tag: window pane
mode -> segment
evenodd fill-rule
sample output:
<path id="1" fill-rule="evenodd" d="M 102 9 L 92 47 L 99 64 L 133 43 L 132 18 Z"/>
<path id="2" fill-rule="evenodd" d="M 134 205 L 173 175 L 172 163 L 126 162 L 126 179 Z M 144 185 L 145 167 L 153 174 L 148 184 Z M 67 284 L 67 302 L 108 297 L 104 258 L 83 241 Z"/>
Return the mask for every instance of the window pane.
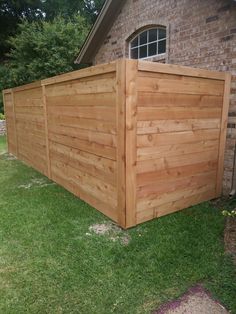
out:
<path id="1" fill-rule="evenodd" d="M 134 59 L 138 59 L 138 48 L 133 48 L 135 49 L 131 49 L 131 58 Z"/>
<path id="2" fill-rule="evenodd" d="M 152 56 L 157 54 L 157 43 L 151 43 L 153 44 L 149 44 L 148 47 L 148 56 Z"/>
<path id="3" fill-rule="evenodd" d="M 156 41 L 157 39 L 157 29 L 153 29 L 149 30 L 149 42 Z"/>
<path id="4" fill-rule="evenodd" d="M 140 34 L 140 45 L 148 43 L 147 42 L 147 31 L 146 31 Z"/>
<path id="5" fill-rule="evenodd" d="M 166 30 L 161 28 L 158 30 L 158 39 L 162 39 L 166 38 Z"/>
<path id="6" fill-rule="evenodd" d="M 158 44 L 158 54 L 165 53 L 166 51 L 166 40 L 161 40 L 163 41 L 159 41 Z"/>
<path id="7" fill-rule="evenodd" d="M 131 43 L 131 48 L 134 47 L 138 46 L 138 36 L 132 40 Z"/>
<path id="8" fill-rule="evenodd" d="M 139 49 L 139 58 L 143 58 L 147 57 L 147 45 L 139 47 L 140 51 Z"/>

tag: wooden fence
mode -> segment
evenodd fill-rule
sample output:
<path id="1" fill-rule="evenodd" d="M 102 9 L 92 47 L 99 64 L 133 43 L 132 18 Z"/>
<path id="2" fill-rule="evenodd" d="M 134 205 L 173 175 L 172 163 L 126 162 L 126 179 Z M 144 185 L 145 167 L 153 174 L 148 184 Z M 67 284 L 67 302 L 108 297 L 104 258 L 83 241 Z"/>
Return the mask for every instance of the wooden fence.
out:
<path id="1" fill-rule="evenodd" d="M 125 228 L 131 227 L 143 222 L 219 196 L 221 192 L 230 82 L 230 74 L 141 61 L 126 59 L 73 72 L 12 89 L 3 91 L 7 125 L 8 151 L 13 154 L 93 206 Z"/>

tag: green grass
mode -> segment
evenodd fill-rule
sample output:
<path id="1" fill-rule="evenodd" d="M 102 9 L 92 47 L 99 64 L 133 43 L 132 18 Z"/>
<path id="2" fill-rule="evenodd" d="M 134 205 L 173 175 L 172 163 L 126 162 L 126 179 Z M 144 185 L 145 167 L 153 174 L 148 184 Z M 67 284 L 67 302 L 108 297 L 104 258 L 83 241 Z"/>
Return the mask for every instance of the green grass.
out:
<path id="1" fill-rule="evenodd" d="M 6 137 L 4 136 L 0 136 L 0 154 L 6 151 Z"/>
<path id="2" fill-rule="evenodd" d="M 235 297 L 236 285 L 234 268 L 231 259 L 224 254 L 223 239 L 224 217 L 211 203 L 205 203 L 171 215 L 144 224 L 123 233 L 130 235 L 131 241 L 126 247 L 119 242 L 114 242 L 105 235 L 88 234 L 90 225 L 109 221 L 103 215 L 62 188 L 53 184 L 46 186 L 34 185 L 27 189 L 27 185 L 35 179 L 50 183 L 50 181 L 31 168 L 16 160 L 9 160 L 5 154 L 0 156 L 0 313 L 105 313 L 149 313 L 163 303 L 179 296 L 195 283 L 201 283 L 211 291 L 232 313 L 236 313 L 236 301 Z M 4 138 L 0 138 L 0 151 L 4 150 Z"/>

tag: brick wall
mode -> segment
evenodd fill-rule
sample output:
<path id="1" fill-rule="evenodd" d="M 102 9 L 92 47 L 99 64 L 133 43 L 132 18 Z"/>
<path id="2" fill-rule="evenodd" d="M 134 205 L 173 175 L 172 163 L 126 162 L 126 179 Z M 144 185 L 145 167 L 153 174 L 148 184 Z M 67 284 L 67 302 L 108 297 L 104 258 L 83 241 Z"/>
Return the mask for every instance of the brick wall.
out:
<path id="1" fill-rule="evenodd" d="M 160 58 L 150 58 L 151 61 L 157 61 L 184 65 L 215 70 L 228 71 L 232 73 L 231 97 L 230 101 L 229 118 L 227 137 L 225 160 L 225 166 L 223 186 L 224 193 L 227 194 L 231 188 L 234 163 L 234 153 L 236 142 L 236 2 L 232 0 L 127 0 L 97 53 L 94 60 L 95 64 L 107 62 L 122 57 L 128 57 L 128 40 L 136 31 L 145 26 L 155 24 L 163 25 L 167 27 L 168 41 L 166 54 Z"/>
<path id="2" fill-rule="evenodd" d="M 0 136 L 3 135 L 7 134 L 6 133 L 6 125 L 5 120 L 0 120 Z"/>

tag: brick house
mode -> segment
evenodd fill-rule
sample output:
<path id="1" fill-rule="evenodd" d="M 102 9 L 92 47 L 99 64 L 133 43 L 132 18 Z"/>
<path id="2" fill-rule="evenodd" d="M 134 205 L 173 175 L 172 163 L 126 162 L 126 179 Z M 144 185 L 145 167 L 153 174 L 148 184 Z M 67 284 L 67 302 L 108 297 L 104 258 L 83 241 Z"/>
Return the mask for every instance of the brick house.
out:
<path id="1" fill-rule="evenodd" d="M 228 71 L 232 72 L 231 94 L 226 145 L 223 190 L 226 195 L 235 188 L 234 183 L 236 179 L 236 170 L 234 175 L 236 148 L 236 0 L 107 0 L 97 20 L 87 38 L 76 61 L 78 63 L 98 64 L 108 62 L 121 57 L 140 58 L 150 61 L 178 64 L 194 67 L 204 68 L 213 70 Z"/>

